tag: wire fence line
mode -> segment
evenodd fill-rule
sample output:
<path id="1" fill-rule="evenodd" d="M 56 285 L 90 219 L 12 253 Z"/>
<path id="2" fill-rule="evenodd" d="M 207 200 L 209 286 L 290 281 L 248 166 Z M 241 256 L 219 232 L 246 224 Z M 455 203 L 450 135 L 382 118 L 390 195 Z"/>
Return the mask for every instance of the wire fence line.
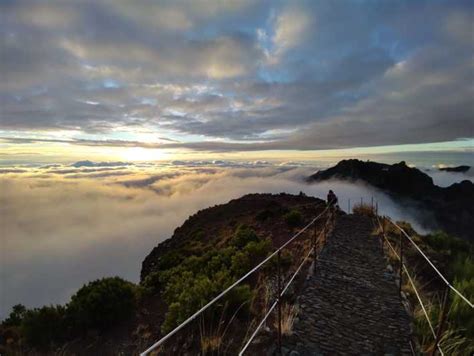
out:
<path id="1" fill-rule="evenodd" d="M 435 346 L 439 351 L 441 355 L 445 355 L 441 347 L 439 342 L 437 342 L 437 336 L 425 306 L 419 293 L 417 289 L 413 279 L 408 270 L 405 264 L 403 263 L 402 258 L 397 252 L 391 243 L 388 239 L 381 224 L 379 217 L 377 215 L 377 220 L 380 228 L 382 232 L 383 237 L 385 241 L 393 253 L 397 258 L 400 262 L 403 269 L 413 289 L 423 312 L 425 318 L 427 322 L 436 344 Z M 402 282 L 401 279 L 399 282 L 401 287 Z"/>
<path id="2" fill-rule="evenodd" d="M 321 203 L 317 203 L 315 208 L 322 206 L 323 204 L 326 206 L 322 212 L 314 218 L 287 241 L 249 271 L 233 283 L 205 305 L 202 307 L 174 329 L 141 353 L 140 356 L 145 356 L 156 349 L 177 333 L 197 317 L 218 301 L 234 288 L 259 269 L 293 241 L 307 230 L 327 212 L 331 206 L 331 204 Z"/>
<path id="3" fill-rule="evenodd" d="M 424 258 L 430 265 L 440 277 L 447 286 L 452 290 L 465 302 L 472 308 L 474 308 L 474 307 L 473 303 L 451 284 L 446 278 L 436 267 L 421 249 L 414 241 L 405 231 L 404 229 L 390 219 L 387 220 L 390 222 L 401 231 L 406 238 L 410 241 L 417 250 Z"/>
<path id="4" fill-rule="evenodd" d="M 302 204 L 294 206 L 291 208 L 308 206 L 313 205 L 317 208 L 325 205 L 324 210 L 267 257 L 201 308 L 174 329 L 152 345 L 140 354 L 142 356 L 147 355 L 154 350 L 165 343 L 169 339 L 218 301 L 239 284 L 262 267 L 266 263 L 276 256 L 286 247 L 311 227 L 317 221 L 328 212 L 333 204 L 319 203 Z M 392 251 L 401 263 L 401 267 L 405 273 L 414 291 L 429 326 L 431 332 L 435 340 L 435 344 L 441 355 L 445 355 L 437 339 L 437 335 L 429 317 L 426 308 L 416 287 L 414 281 L 402 259 L 388 239 L 382 226 L 380 220 L 379 215 L 375 214 L 384 239 Z M 314 250 L 310 249 L 310 251 L 305 257 L 283 289 L 280 290 L 277 298 L 270 307 L 238 355 L 243 355 L 246 351 L 270 315 L 278 305 L 281 299 Z M 399 230 L 410 242 L 436 272 L 447 286 L 452 290 L 465 302 L 472 308 L 474 307 L 472 302 L 454 287 L 436 267 L 429 258 L 415 242 L 406 232 L 406 231 L 388 217 L 384 217 Z M 378 208 L 378 201 L 372 197 L 370 200 L 372 208 Z M 364 203 L 364 198 L 358 198 L 354 205 Z M 348 204 L 349 209 L 348 213 L 351 213 L 350 198 Z M 329 216 L 325 223 L 327 224 L 332 216 Z M 315 242 L 319 243 L 321 236 Z M 400 287 L 402 282 L 400 281 Z"/>
<path id="5" fill-rule="evenodd" d="M 276 306 L 281 302 L 281 299 L 287 290 L 302 268 L 307 261 L 310 256 L 313 252 L 313 249 L 309 249 L 311 250 L 306 255 L 283 289 L 279 293 L 275 301 L 269 309 L 247 342 L 244 346 L 239 353 L 239 356 L 243 355 L 244 353 L 250 345 L 253 340 L 256 336 L 261 328 L 265 323 L 269 316 L 273 311 Z M 322 236 L 321 234 L 315 242 L 317 245 L 320 241 Z M 328 221 L 332 218 L 330 216 L 327 221 Z"/>

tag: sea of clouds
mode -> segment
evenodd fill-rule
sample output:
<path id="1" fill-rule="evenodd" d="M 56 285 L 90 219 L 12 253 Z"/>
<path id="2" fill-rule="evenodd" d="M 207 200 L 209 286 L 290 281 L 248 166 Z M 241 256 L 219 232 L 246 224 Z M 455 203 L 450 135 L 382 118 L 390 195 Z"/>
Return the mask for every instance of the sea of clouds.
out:
<path id="1" fill-rule="evenodd" d="M 1 278 L 1 301 L 0 318 L 6 317 L 13 304 L 22 303 L 29 307 L 66 302 L 81 285 L 89 281 L 106 276 L 120 276 L 137 283 L 142 261 L 152 248 L 172 235 L 174 229 L 182 224 L 188 216 L 203 208 L 222 203 L 249 193 L 297 193 L 301 192 L 324 199 L 330 188 L 338 195 L 341 208 L 347 211 L 349 198 L 352 205 L 362 199 L 366 202 L 377 201 L 382 214 L 390 215 L 393 219 L 410 221 L 420 232 L 426 232 L 435 225 L 426 224 L 427 216 L 413 207 L 399 205 L 384 193 L 360 183 L 356 184 L 338 181 L 310 184 L 305 182 L 306 177 L 318 170 L 317 165 L 297 162 L 273 163 L 262 161 L 251 162 L 207 161 L 153 163 L 91 162 L 85 161 L 70 165 L 50 165 L 38 167 L 5 167 L 0 169 Z M 470 175 L 432 170 L 428 173 L 433 175 L 435 182 L 445 185 L 464 179 L 473 179 Z"/>

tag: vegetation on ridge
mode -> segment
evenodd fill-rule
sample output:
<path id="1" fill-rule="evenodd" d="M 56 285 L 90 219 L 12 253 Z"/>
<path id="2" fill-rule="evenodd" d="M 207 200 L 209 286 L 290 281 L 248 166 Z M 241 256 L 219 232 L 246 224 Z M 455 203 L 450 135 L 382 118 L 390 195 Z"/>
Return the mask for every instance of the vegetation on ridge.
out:
<path id="1" fill-rule="evenodd" d="M 420 235 L 406 222 L 398 222 L 402 227 L 414 240 L 448 279 L 452 285 L 471 301 L 474 297 L 474 261 L 472 257 L 474 253 L 474 246 L 468 242 L 439 231 L 424 236 Z M 405 262 L 424 303 L 433 327 L 436 333 L 440 321 L 444 294 L 447 286 L 408 241 L 404 239 L 405 250 L 404 255 Z M 448 310 L 441 346 L 447 354 L 470 355 L 474 353 L 474 313 L 467 303 L 453 291 L 449 289 Z M 433 335 L 413 289 L 405 275 L 402 288 L 407 295 L 412 305 L 417 336 L 423 351 L 428 352 L 433 346 Z M 401 239 L 400 231 L 384 220 L 384 230 L 394 247 L 398 247 Z M 396 266 L 398 266 L 398 260 L 394 254 L 390 253 L 391 258 Z"/>
<path id="2" fill-rule="evenodd" d="M 197 249 L 193 255 L 182 258 L 178 264 L 170 265 L 168 261 L 177 255 L 175 250 L 163 256 L 159 262 L 160 266 L 158 271 L 147 276 L 143 284 L 147 293 L 153 294 L 161 291 L 164 299 L 169 306 L 162 328 L 162 332 L 167 332 L 184 321 L 188 317 L 220 292 L 229 286 L 245 273 L 251 269 L 253 265 L 267 256 L 271 248 L 270 240 L 258 237 L 255 231 L 241 224 L 236 230 L 227 247 Z M 243 310 L 248 311 L 252 294 L 249 284 L 242 284 L 233 289 L 224 299 L 223 304 L 227 304 L 230 310 L 234 310 L 244 303 L 248 306 Z"/>
<path id="3" fill-rule="evenodd" d="M 7 338 L 6 343 L 11 344 L 22 341 L 31 347 L 41 351 L 53 349 L 57 346 L 80 335 L 84 335 L 93 331 L 100 333 L 117 323 L 124 321 L 132 317 L 135 310 L 137 298 L 137 286 L 118 277 L 111 277 L 97 280 L 86 284 L 73 295 L 70 302 L 64 306 L 44 306 L 39 308 L 27 309 L 21 304 L 14 306 L 12 311 L 2 324 L 2 331 L 3 337 Z"/>

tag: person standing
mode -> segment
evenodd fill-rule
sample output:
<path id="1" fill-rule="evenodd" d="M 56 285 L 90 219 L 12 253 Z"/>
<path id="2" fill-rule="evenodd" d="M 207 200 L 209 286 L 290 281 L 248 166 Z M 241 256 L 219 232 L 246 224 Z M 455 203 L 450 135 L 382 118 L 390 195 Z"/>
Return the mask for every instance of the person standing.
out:
<path id="1" fill-rule="evenodd" d="M 336 206 L 338 202 L 338 198 L 337 197 L 332 190 L 329 190 L 327 197 L 327 204 L 333 207 L 335 207 Z"/>

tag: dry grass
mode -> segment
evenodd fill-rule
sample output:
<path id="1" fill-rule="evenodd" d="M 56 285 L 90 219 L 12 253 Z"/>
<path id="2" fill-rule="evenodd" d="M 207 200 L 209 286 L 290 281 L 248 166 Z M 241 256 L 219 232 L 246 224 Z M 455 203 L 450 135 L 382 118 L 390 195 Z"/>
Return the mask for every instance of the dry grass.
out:
<path id="1" fill-rule="evenodd" d="M 466 337 L 467 336 L 462 336 L 462 330 L 458 329 L 448 328 L 444 333 L 440 340 L 440 344 L 443 350 L 446 355 L 472 355 L 474 352 L 474 342 Z"/>
<path id="2" fill-rule="evenodd" d="M 443 334 L 440 341 L 441 348 L 446 355 L 453 355 L 468 356 L 473 355 L 474 349 L 474 344 L 464 334 L 463 336 L 465 330 L 457 328 L 452 323 L 451 324 L 448 317 Z M 416 330 L 417 330 L 422 353 L 430 353 L 435 346 L 433 338 L 424 314 L 420 306 L 416 305 L 414 314 Z M 439 319 L 440 306 L 441 301 L 437 300 L 431 300 L 425 303 L 425 307 L 435 330 L 437 330 Z"/>
<path id="3" fill-rule="evenodd" d="M 206 355 L 219 354 L 220 347 L 223 343 L 225 331 L 227 328 L 226 326 L 223 330 L 225 313 L 227 308 L 227 303 L 222 311 L 217 323 L 212 319 L 206 321 L 204 315 L 201 315 L 199 324 L 200 338 L 201 354 Z M 232 322 L 232 320 L 228 323 Z"/>
<path id="4" fill-rule="evenodd" d="M 296 318 L 298 314 L 298 310 L 297 306 L 288 304 L 284 303 L 286 304 L 282 304 L 282 313 L 281 315 L 282 319 L 282 323 L 281 327 L 282 335 L 291 335 L 292 333 L 293 326 Z M 278 320 L 276 317 L 274 321 L 274 326 L 277 331 L 278 328 Z"/>
<path id="5" fill-rule="evenodd" d="M 227 307 L 227 303 L 221 313 L 217 326 L 212 319 L 208 326 L 206 326 L 205 319 L 201 316 L 199 325 L 200 337 L 201 355 L 215 355 L 226 354 L 225 348 L 229 346 L 231 342 L 229 338 L 226 339 L 226 335 L 228 331 L 239 312 L 249 301 L 245 301 L 235 310 L 230 319 L 226 321 L 225 318 Z M 224 345 L 224 351 L 222 348 Z"/>
<path id="6" fill-rule="evenodd" d="M 375 207 L 371 205 L 362 203 L 358 203 L 353 206 L 353 213 L 357 215 L 363 215 L 371 217 L 377 216 L 376 215 Z"/>
<path id="7" fill-rule="evenodd" d="M 219 350 L 221 345 L 222 345 L 223 339 L 220 335 L 212 335 L 208 336 L 201 336 L 200 342 L 202 354 L 211 354 L 215 353 Z"/>

